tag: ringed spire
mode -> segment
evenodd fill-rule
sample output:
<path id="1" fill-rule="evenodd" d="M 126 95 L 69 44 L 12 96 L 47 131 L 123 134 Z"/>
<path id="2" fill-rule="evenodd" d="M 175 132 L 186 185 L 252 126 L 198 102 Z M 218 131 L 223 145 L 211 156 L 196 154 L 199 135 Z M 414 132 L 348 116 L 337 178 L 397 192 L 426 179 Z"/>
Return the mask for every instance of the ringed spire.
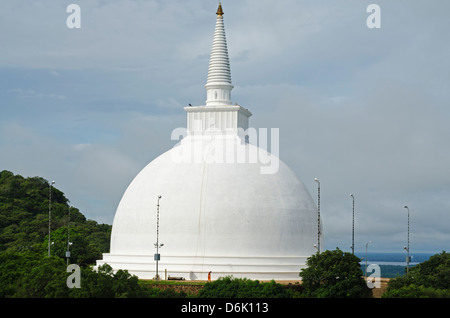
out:
<path id="1" fill-rule="evenodd" d="M 225 31 L 223 19 L 224 13 L 220 2 L 216 13 L 217 17 L 212 48 L 211 51 L 209 66 L 207 81 L 205 87 L 207 91 L 207 96 L 206 105 L 231 105 L 231 91 L 233 87 L 231 80 L 231 75 Z"/>

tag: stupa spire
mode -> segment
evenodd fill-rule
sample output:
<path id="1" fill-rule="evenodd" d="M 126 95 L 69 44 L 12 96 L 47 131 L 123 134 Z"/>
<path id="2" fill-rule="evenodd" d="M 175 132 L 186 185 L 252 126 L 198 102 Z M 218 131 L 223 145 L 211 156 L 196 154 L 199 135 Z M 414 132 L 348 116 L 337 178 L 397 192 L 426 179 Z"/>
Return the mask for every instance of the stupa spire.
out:
<path id="1" fill-rule="evenodd" d="M 207 82 L 205 86 L 207 93 L 206 105 L 231 105 L 231 91 L 233 88 L 231 81 L 231 75 L 225 31 L 223 19 L 224 13 L 220 1 L 219 6 L 217 12 L 216 11 L 217 18 L 212 48 L 210 58 Z"/>
<path id="2" fill-rule="evenodd" d="M 190 106 L 184 108 L 187 113 L 187 131 L 189 136 L 205 136 L 217 138 L 236 136 L 245 141 L 244 133 L 249 127 L 249 117 L 253 116 L 249 110 L 242 107 L 236 103 L 232 106 L 231 97 L 231 91 L 233 88 L 231 81 L 231 77 L 227 46 L 223 18 L 224 13 L 220 2 L 216 13 L 217 18 L 213 42 L 210 59 L 207 82 L 205 86 L 207 93 L 206 106 Z"/>

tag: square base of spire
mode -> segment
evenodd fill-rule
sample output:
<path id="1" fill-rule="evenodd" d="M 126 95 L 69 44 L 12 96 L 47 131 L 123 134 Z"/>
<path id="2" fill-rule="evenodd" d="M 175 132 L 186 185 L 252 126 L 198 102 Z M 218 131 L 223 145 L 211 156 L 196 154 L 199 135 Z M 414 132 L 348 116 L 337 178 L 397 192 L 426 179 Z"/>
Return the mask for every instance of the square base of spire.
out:
<path id="1" fill-rule="evenodd" d="M 205 134 L 212 133 L 210 134 L 237 132 L 239 128 L 245 131 L 249 128 L 249 117 L 253 115 L 249 110 L 239 105 L 228 105 L 212 106 L 208 105 L 206 106 L 193 106 L 184 108 L 187 113 L 187 130 L 188 134 Z"/>

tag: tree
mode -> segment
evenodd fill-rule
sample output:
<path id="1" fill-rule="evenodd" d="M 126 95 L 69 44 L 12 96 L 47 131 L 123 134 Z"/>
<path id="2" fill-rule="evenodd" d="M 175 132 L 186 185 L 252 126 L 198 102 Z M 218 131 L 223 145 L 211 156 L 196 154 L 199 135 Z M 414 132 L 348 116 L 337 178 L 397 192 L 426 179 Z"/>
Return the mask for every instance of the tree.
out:
<path id="1" fill-rule="evenodd" d="M 302 279 L 303 292 L 306 297 L 333 298 L 352 298 L 367 297 L 369 290 L 362 276 L 362 272 L 359 264 L 360 259 L 351 253 L 343 252 L 338 247 L 335 251 L 328 250 L 322 253 L 317 253 L 308 258 L 306 263 L 307 267 L 301 270 L 300 275 Z"/>
<path id="2" fill-rule="evenodd" d="M 62 259 L 55 257 L 45 257 L 37 253 L 28 251 L 24 252 L 6 252 L 0 254 L 0 297 L 36 298 L 49 297 L 67 297 L 68 291 L 66 284 L 66 277 L 67 277 L 65 264 Z"/>
<path id="3" fill-rule="evenodd" d="M 389 280 L 387 291 L 381 296 L 384 298 L 423 298 L 450 297 L 450 254 L 443 251 L 442 253 L 433 255 L 426 261 L 415 266 L 410 269 L 409 273 L 401 277 Z"/>
<path id="4" fill-rule="evenodd" d="M 0 253 L 0 298 L 113 298 L 118 297 L 125 298 L 158 296 L 157 292 L 139 284 L 139 279 L 125 270 L 118 270 L 115 274 L 110 266 L 106 264 L 99 267 L 97 271 L 89 267 L 81 267 L 81 288 L 69 288 L 67 285 L 67 279 L 69 275 L 66 270 L 67 269 L 65 261 L 58 257 L 48 257 L 36 252 L 27 251 L 25 252 L 10 252 Z"/>
<path id="5" fill-rule="evenodd" d="M 15 175 L 11 172 L 5 170 L 0 172 L 0 252 L 34 250 L 47 254 L 48 242 L 49 210 L 49 193 L 51 189 L 51 239 L 54 244 L 52 248 L 52 255 L 56 255 L 65 259 L 65 254 L 67 243 L 67 229 L 70 225 L 70 240 L 74 243 L 71 250 L 77 258 L 70 259 L 81 265 L 95 263 L 95 259 L 100 259 L 103 253 L 109 251 L 110 236 L 112 226 L 105 224 L 99 224 L 92 220 L 86 220 L 85 216 L 76 208 L 68 206 L 69 201 L 63 193 L 44 179 L 39 177 L 25 178 L 19 175 Z"/>
<path id="6" fill-rule="evenodd" d="M 200 291 L 198 295 L 199 298 L 286 298 L 290 297 L 289 292 L 283 286 L 272 281 L 268 283 L 261 283 L 257 280 L 252 280 L 244 278 L 235 278 L 231 276 L 225 276 L 227 277 L 222 277 L 215 281 L 206 283 L 204 287 Z"/>

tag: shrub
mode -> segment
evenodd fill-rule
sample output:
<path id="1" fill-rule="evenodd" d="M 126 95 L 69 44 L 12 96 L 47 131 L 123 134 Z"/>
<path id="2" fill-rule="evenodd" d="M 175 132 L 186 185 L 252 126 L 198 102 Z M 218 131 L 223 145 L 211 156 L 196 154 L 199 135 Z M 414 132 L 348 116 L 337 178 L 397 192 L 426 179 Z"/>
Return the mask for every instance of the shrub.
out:
<path id="1" fill-rule="evenodd" d="M 442 253 L 431 256 L 428 260 L 415 266 L 410 269 L 409 273 L 401 277 L 389 280 L 387 291 L 381 296 L 384 298 L 425 298 L 423 297 L 432 298 L 450 297 L 450 255 L 444 251 Z"/>
<path id="2" fill-rule="evenodd" d="M 285 287 L 272 281 L 268 283 L 261 283 L 257 280 L 250 280 L 246 278 L 234 278 L 231 276 L 225 276 L 227 277 L 222 277 L 215 281 L 206 283 L 202 290 L 201 289 L 198 295 L 199 298 L 288 298 L 290 295 Z"/>
<path id="3" fill-rule="evenodd" d="M 362 272 L 359 264 L 360 259 L 351 253 L 343 252 L 338 248 L 333 251 L 328 250 L 322 253 L 318 253 L 313 255 L 307 259 L 307 268 L 302 269 L 300 273 L 302 280 L 303 289 L 305 297 L 332 298 L 354 298 L 365 297 L 369 294 L 369 290 L 362 276 Z"/>

